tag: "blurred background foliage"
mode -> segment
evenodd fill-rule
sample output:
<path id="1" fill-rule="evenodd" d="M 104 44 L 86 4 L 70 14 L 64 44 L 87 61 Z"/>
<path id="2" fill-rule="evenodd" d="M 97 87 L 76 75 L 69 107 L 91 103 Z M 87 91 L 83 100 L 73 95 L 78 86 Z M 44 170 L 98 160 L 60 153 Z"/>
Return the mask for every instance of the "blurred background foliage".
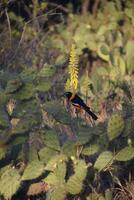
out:
<path id="1" fill-rule="evenodd" d="M 47 1 L 43 1 L 33 0 L 29 1 L 21 0 L 1 0 L 0 3 L 0 191 L 1 199 L 31 199 L 62 200 L 66 199 L 70 200 L 74 199 L 91 200 L 129 200 L 134 199 L 134 99 L 134 0 L 109 0 Z M 61 96 L 64 92 L 65 85 L 68 78 L 70 52 L 72 44 L 75 44 L 77 57 L 79 61 L 78 66 L 78 87 L 77 91 L 85 101 L 99 117 L 96 123 L 92 122 L 90 118 L 83 113 L 78 116 L 76 116 L 72 107 L 66 109 L 63 100 Z"/>

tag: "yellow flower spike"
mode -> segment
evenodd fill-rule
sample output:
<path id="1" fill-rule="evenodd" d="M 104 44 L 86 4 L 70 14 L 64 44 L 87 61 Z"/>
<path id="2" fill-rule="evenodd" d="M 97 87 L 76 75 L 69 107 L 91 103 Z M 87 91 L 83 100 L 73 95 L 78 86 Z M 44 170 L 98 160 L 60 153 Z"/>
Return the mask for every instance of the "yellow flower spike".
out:
<path id="1" fill-rule="evenodd" d="M 78 60 L 76 52 L 76 49 L 74 44 L 73 43 L 71 49 L 70 53 L 69 66 L 70 82 L 71 91 L 74 93 L 75 93 L 78 87 Z"/>

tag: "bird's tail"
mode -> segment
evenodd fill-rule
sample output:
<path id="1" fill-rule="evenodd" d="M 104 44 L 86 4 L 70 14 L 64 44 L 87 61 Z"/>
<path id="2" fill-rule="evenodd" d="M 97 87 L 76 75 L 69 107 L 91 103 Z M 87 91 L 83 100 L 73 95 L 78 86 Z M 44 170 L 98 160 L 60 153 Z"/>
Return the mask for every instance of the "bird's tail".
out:
<path id="1" fill-rule="evenodd" d="M 99 119 L 98 118 L 90 109 L 89 107 L 85 105 L 84 107 L 83 107 L 86 112 L 95 120 Z"/>

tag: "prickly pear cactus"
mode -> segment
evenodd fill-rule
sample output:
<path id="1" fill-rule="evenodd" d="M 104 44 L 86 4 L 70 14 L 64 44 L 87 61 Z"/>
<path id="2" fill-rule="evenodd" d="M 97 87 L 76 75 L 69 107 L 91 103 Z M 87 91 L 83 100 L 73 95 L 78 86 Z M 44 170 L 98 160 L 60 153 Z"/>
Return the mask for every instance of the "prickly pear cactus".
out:
<path id="1" fill-rule="evenodd" d="M 133 117 L 134 117 L 134 102 L 130 102 L 132 103 L 124 103 L 123 106 L 123 114 L 126 118 Z"/>
<path id="2" fill-rule="evenodd" d="M 122 132 L 124 128 L 124 119 L 118 114 L 113 114 L 109 120 L 108 123 L 108 136 L 110 141 L 118 137 Z"/>
<path id="3" fill-rule="evenodd" d="M 131 135 L 133 127 L 133 120 L 128 118 L 129 119 L 125 119 L 125 125 L 123 133 L 123 137 L 127 137 L 127 136 Z"/>
<path id="4" fill-rule="evenodd" d="M 131 105 L 131 109 L 132 117 L 134 117 L 134 100 Z"/>

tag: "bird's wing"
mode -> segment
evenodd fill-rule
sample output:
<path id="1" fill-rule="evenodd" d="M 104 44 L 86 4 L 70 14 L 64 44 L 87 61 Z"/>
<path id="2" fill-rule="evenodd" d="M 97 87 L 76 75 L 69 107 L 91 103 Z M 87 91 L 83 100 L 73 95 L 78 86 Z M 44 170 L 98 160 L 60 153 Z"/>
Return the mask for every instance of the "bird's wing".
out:
<path id="1" fill-rule="evenodd" d="M 73 102 L 74 103 L 76 103 L 83 107 L 87 106 L 86 105 L 82 99 L 77 95 L 76 96 Z"/>

